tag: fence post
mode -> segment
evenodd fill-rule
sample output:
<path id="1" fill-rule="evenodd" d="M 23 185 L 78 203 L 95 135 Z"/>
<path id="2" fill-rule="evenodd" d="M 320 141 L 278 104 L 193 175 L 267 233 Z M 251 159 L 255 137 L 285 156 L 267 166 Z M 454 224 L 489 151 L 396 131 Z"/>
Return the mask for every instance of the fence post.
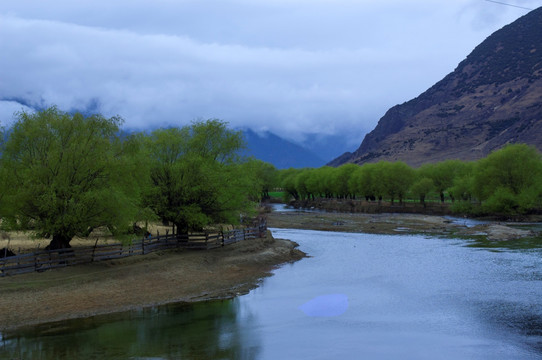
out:
<path id="1" fill-rule="evenodd" d="M 97 247 L 98 237 L 95 242 L 95 244 L 93 248 L 91 262 L 95 261 L 94 260 L 96 247 Z"/>
<path id="2" fill-rule="evenodd" d="M 142 255 L 145 255 L 145 236 L 143 236 L 142 241 Z"/>

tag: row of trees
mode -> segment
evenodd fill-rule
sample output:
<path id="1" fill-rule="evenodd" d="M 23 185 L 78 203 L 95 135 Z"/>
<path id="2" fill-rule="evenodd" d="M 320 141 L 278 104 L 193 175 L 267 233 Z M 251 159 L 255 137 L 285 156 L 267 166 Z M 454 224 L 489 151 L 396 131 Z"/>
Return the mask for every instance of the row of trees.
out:
<path id="1" fill-rule="evenodd" d="M 392 204 L 396 201 L 402 202 L 406 199 L 418 201 L 425 205 L 426 198 L 435 198 L 439 201 L 451 200 L 455 211 L 472 214 L 523 214 L 542 209 L 542 157 L 536 148 L 523 144 L 512 144 L 492 153 L 485 158 L 474 162 L 465 162 L 457 160 L 449 160 L 433 164 L 427 164 L 415 169 L 402 162 L 383 162 L 362 165 L 346 164 L 337 168 L 325 167 L 310 169 L 295 169 L 281 170 L 278 175 L 279 183 L 286 193 L 286 197 L 298 199 L 331 198 L 364 198 L 368 201 L 381 201 L 387 198 Z"/>
<path id="2" fill-rule="evenodd" d="M 259 200 L 269 197 L 270 190 L 280 186 L 289 198 L 301 199 L 328 198 L 363 198 L 369 201 L 400 201 L 414 199 L 424 204 L 427 198 L 451 199 L 455 210 L 466 213 L 521 214 L 542 209 L 542 158 L 536 148 L 521 144 L 510 145 L 477 162 L 446 161 L 414 169 L 401 162 L 384 162 L 363 165 L 347 164 L 337 168 L 291 169 L 278 171 L 271 165 L 258 160 L 242 158 L 239 154 L 244 145 L 241 132 L 229 130 L 225 123 L 218 120 L 199 121 L 180 128 L 159 129 L 149 133 L 124 133 L 119 130 L 123 120 L 118 117 L 106 118 L 100 115 L 68 114 L 54 107 L 35 113 L 19 113 L 16 122 L 1 135 L 0 162 L 0 205 L 1 227 L 11 230 L 32 230 L 36 236 L 51 238 L 50 248 L 66 248 L 74 236 L 87 236 L 97 227 L 107 227 L 116 237 L 125 234 L 137 222 L 155 220 L 173 223 L 178 232 L 200 230 L 210 223 L 237 223 L 241 216 L 253 214 Z"/>
<path id="3" fill-rule="evenodd" d="M 218 120 L 199 121 L 181 128 L 158 129 L 149 134 L 143 133 L 124 134 L 119 130 L 123 120 L 118 117 L 106 118 L 100 115 L 69 114 L 53 107 L 36 113 L 18 113 L 16 122 L 3 135 L 0 163 L 0 214 L 2 218 L 2 227 L 11 230 L 32 230 L 36 236 L 51 238 L 50 248 L 66 248 L 74 236 L 88 236 L 93 229 L 106 226 L 114 235 L 122 236 L 138 221 L 160 220 L 173 223 L 178 231 L 199 230 L 210 223 L 238 223 L 241 214 L 251 215 L 262 192 L 267 191 L 259 176 L 270 166 L 260 161 L 243 159 L 238 154 L 244 145 L 242 134 L 228 129 L 225 123 Z"/>

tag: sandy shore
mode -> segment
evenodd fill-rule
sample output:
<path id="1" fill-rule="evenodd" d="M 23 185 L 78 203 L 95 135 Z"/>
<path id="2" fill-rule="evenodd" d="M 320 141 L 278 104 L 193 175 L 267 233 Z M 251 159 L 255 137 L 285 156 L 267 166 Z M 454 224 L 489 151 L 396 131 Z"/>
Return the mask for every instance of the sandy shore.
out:
<path id="1" fill-rule="evenodd" d="M 190 302 L 222 298 L 230 298 L 247 292 L 258 285 L 262 278 L 269 276 L 272 269 L 281 264 L 301 259 L 305 255 L 296 248 L 296 244 L 286 240 L 274 240 L 269 232 L 267 238 L 263 239 L 248 240 L 222 248 L 205 251 L 171 251 L 127 258 L 116 261 L 77 266 L 37 273 L 0 278 L 0 329 L 5 330 L 62 320 L 123 311 L 163 304 L 181 302 Z"/>

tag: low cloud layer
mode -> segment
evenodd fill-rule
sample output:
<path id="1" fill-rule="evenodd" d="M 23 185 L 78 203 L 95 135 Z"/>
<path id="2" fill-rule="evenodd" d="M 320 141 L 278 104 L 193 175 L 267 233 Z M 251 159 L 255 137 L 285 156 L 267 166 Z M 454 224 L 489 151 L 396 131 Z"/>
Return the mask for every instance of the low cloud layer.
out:
<path id="1" fill-rule="evenodd" d="M 207 0 L 70 1 L 64 0 L 41 2 L 26 0 L 3 0 L 0 7 L 0 65 L 3 71 L 0 80 L 0 124 L 10 124 L 14 111 L 24 109 L 19 103 L 32 107 L 57 105 L 64 110 L 86 110 L 100 112 L 106 116 L 119 115 L 126 119 L 126 127 L 142 129 L 185 124 L 197 118 L 220 118 L 236 127 L 250 127 L 256 130 L 268 130 L 292 139 L 301 139 L 307 134 L 345 134 L 359 143 L 366 132 L 370 131 L 388 108 L 416 96 L 447 74 L 479 43 L 497 29 L 523 15 L 527 11 L 480 0 L 458 0 L 450 4 L 424 0 L 413 1 L 293 0 L 228 0 L 219 3 Z M 540 1 L 516 1 L 515 4 L 535 8 Z"/>

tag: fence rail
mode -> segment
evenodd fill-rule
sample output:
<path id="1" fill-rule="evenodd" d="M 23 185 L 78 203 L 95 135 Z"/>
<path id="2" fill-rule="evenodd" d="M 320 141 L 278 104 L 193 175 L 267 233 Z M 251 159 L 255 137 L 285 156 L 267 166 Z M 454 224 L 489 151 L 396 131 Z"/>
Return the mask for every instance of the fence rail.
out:
<path id="1" fill-rule="evenodd" d="M 89 246 L 55 250 L 39 250 L 33 253 L 24 254 L 0 258 L 0 277 L 15 275 L 75 265 L 122 258 L 137 255 L 144 255 L 156 251 L 180 248 L 189 249 L 201 249 L 206 250 L 220 247 L 241 241 L 265 236 L 266 224 L 256 227 L 232 230 L 227 232 L 209 233 L 172 234 L 162 235 L 135 240 L 128 244 L 119 243 Z"/>

